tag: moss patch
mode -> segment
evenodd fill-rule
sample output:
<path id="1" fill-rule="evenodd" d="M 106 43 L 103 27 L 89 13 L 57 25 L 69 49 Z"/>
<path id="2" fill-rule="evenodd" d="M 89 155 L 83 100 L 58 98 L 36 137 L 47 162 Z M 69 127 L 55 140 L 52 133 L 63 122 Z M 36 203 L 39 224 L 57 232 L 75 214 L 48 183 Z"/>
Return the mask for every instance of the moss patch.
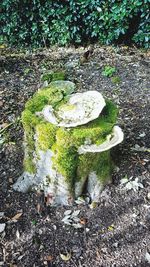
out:
<path id="1" fill-rule="evenodd" d="M 23 165 L 24 163 L 24 168 L 28 173 L 33 174 L 36 172 L 36 167 L 34 163 L 33 162 L 33 155 L 29 156 L 24 159 Z"/>
<path id="2" fill-rule="evenodd" d="M 41 81 L 44 81 L 42 82 L 47 81 L 49 83 L 52 81 L 65 80 L 66 76 L 66 75 L 65 71 L 59 71 L 55 72 L 48 72 L 43 74 L 41 78 Z"/>
<path id="3" fill-rule="evenodd" d="M 57 127 L 56 127 L 52 124 L 47 122 L 43 122 L 39 124 L 36 127 L 37 141 L 38 149 L 45 151 L 48 149 L 51 149 L 52 145 L 55 143 L 56 135 L 56 131 Z"/>
<path id="4" fill-rule="evenodd" d="M 116 84 L 120 84 L 121 82 L 121 80 L 119 76 L 115 76 L 111 78 L 112 83 Z"/>
<path id="5" fill-rule="evenodd" d="M 111 174 L 113 168 L 113 164 L 110 155 L 110 151 L 104 151 L 106 152 L 98 153 L 88 153 L 84 155 L 80 155 L 79 157 L 78 168 L 78 180 L 83 179 L 81 178 L 87 177 L 89 173 L 95 171 L 99 180 L 104 184 L 108 181 L 110 180 Z"/>
<path id="6" fill-rule="evenodd" d="M 55 141 L 56 127 L 53 125 L 44 121 L 43 119 L 36 115 L 36 112 L 40 112 L 46 105 L 51 105 L 54 107 L 58 106 L 61 100 L 65 102 L 65 98 L 69 92 L 69 94 L 73 92 L 75 88 L 74 84 L 70 82 L 66 82 L 59 81 L 57 82 L 52 82 L 49 86 L 42 89 L 35 93 L 33 97 L 27 101 L 26 106 L 25 104 L 25 109 L 22 114 L 22 121 L 25 133 L 26 155 L 25 154 L 24 167 L 26 172 L 32 173 L 36 172 L 35 164 L 33 160 L 33 152 L 36 150 L 35 145 L 35 141 L 34 139 L 35 133 L 38 134 L 38 141 L 37 148 L 45 151 L 51 147 Z"/>
<path id="7" fill-rule="evenodd" d="M 90 171 L 95 171 L 100 179 L 106 182 L 107 179 L 110 178 L 111 168 L 111 164 L 110 155 L 109 151 L 101 153 L 88 153 L 85 155 L 78 155 L 77 149 L 88 140 L 92 143 L 101 144 L 106 140 L 106 136 L 111 133 L 117 117 L 118 111 L 115 105 L 112 102 L 108 101 L 102 115 L 97 119 L 85 125 L 74 128 L 69 129 L 59 128 L 56 133 L 56 142 L 54 146 L 53 145 L 53 150 L 56 156 L 54 160 L 54 163 L 57 168 L 63 175 L 66 179 L 67 183 L 69 183 L 71 189 L 73 187 L 74 183 L 79 180 L 88 175 Z"/>

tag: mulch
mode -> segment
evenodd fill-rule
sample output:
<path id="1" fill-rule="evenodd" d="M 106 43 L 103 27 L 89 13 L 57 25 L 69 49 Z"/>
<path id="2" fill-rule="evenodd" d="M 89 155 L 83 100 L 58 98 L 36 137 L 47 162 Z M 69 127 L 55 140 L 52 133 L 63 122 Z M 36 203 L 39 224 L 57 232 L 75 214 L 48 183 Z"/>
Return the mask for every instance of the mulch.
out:
<path id="1" fill-rule="evenodd" d="M 76 49 L 72 47 L 68 48 L 54 48 L 32 51 L 18 51 L 6 48 L 1 50 L 1 61 L 2 65 L 0 79 L 1 87 L 0 104 L 1 110 L 0 143 L 1 149 L 0 158 L 1 162 L 0 171 L 0 224 L 5 223 L 5 228 L 0 235 L 0 266 L 7 267 L 40 267 L 49 266 L 84 267 L 126 267 L 143 267 L 150 266 L 150 235 L 150 189 L 149 134 L 150 97 L 149 92 L 150 63 L 149 52 L 131 47 L 124 46 L 116 47 L 101 47 L 95 44 L 93 52 L 86 59 L 82 60 L 87 48 L 80 47 Z M 123 143 L 112 151 L 116 168 L 112 176 L 112 183 L 106 186 L 101 196 L 100 202 L 92 208 L 88 203 L 74 205 L 70 207 L 50 207 L 47 203 L 42 192 L 31 192 L 23 194 L 13 190 L 12 186 L 23 171 L 23 130 L 20 117 L 26 102 L 42 85 L 40 77 L 42 72 L 49 71 L 66 70 L 67 79 L 76 83 L 77 91 L 96 90 L 100 91 L 105 98 L 112 99 L 119 107 L 118 125 L 123 129 L 125 136 Z M 62 220 L 67 209 L 80 210 L 79 216 L 84 226 L 80 229 L 76 229 L 72 226 L 65 225 Z M 144 186 L 135 190 L 126 188 L 119 183 L 124 176 L 133 182 L 136 178 Z M 102 71 L 106 65 L 115 66 L 116 70 L 115 76 L 119 77 L 120 81 L 115 84 L 112 78 L 103 76 Z"/>

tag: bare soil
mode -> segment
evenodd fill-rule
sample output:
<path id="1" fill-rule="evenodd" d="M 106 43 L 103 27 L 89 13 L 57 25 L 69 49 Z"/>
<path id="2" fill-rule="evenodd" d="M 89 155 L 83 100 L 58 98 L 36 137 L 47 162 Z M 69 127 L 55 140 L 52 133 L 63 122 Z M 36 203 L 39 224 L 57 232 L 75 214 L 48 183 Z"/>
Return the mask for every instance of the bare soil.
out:
<path id="1" fill-rule="evenodd" d="M 93 52 L 87 59 L 83 57 L 88 48 L 55 48 L 36 51 L 32 53 L 28 51 L 23 52 L 7 49 L 2 49 L 1 54 L 2 67 L 1 72 L 1 94 L 0 98 L 1 116 L 1 151 L 0 158 L 1 162 L 0 171 L 0 224 L 5 223 L 5 228 L 0 237 L 1 244 L 0 251 L 0 266 L 7 267 L 38 267 L 49 266 L 84 267 L 96 266 L 107 267 L 130 267 L 135 266 L 139 267 L 150 266 L 146 255 L 150 255 L 150 193 L 149 132 L 150 98 L 149 92 L 150 86 L 149 82 L 150 72 L 149 52 L 127 47 L 103 47 L 95 46 Z M 96 90 L 102 92 L 103 96 L 113 100 L 118 106 L 120 110 L 118 122 L 125 134 L 124 142 L 113 151 L 113 157 L 117 167 L 112 176 L 112 184 L 106 186 L 101 196 L 100 203 L 93 208 L 87 203 L 70 207 L 50 207 L 47 203 L 42 192 L 32 192 L 24 194 L 13 191 L 12 186 L 23 171 L 23 128 L 19 118 L 26 102 L 42 85 L 40 78 L 42 73 L 46 70 L 62 70 L 67 70 L 67 79 L 76 83 L 77 91 Z M 83 224 L 83 228 L 79 229 L 64 224 L 62 220 L 67 209 L 80 210 L 79 216 Z M 125 177 L 133 180 L 137 179 L 144 186 L 135 191 L 125 189 L 125 185 L 121 187 L 120 180 Z M 120 81 L 114 83 L 113 78 L 101 75 L 105 65 L 115 66 L 116 72 L 115 76 L 119 77 Z M 62 254 L 66 256 L 62 260 Z"/>

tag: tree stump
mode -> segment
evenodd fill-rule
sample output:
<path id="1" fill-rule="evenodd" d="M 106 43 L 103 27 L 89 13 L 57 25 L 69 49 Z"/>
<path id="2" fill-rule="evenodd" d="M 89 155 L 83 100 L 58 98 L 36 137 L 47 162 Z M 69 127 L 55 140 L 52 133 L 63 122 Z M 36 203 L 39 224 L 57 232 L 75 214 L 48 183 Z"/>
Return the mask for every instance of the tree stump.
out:
<path id="1" fill-rule="evenodd" d="M 109 149 L 123 141 L 123 133 L 119 127 L 115 126 L 118 113 L 116 106 L 109 100 L 105 101 L 102 95 L 96 91 L 90 91 L 82 93 L 74 93 L 75 87 L 74 83 L 67 81 L 56 81 L 51 83 L 48 87 L 39 90 L 26 104 L 25 109 L 22 114 L 22 121 L 24 129 L 24 146 L 25 150 L 24 157 L 24 172 L 13 187 L 16 191 L 26 192 L 31 189 L 39 189 L 44 190 L 45 195 L 49 197 L 50 204 L 55 205 L 66 205 L 70 204 L 77 198 L 83 194 L 83 192 L 88 194 L 92 201 L 98 201 L 100 196 L 101 191 L 104 185 L 110 182 L 113 165 Z"/>

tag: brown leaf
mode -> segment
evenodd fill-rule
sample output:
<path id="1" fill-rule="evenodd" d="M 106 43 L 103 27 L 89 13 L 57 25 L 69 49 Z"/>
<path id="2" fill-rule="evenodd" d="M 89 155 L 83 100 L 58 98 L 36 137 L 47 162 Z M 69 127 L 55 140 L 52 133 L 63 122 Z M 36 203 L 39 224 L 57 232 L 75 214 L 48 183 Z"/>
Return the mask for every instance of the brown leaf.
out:
<path id="1" fill-rule="evenodd" d="M 66 255 L 60 253 L 60 256 L 63 261 L 69 261 L 71 257 L 71 253 L 67 253 Z"/>
<path id="2" fill-rule="evenodd" d="M 80 224 L 85 225 L 87 223 L 87 219 L 85 218 L 81 218 L 80 220 Z"/>
<path id="3" fill-rule="evenodd" d="M 41 206 L 38 202 L 37 207 L 37 211 L 39 214 L 41 210 Z"/>
<path id="4" fill-rule="evenodd" d="M 46 257 L 46 260 L 50 262 L 53 260 L 53 256 L 49 255 Z"/>
<path id="5" fill-rule="evenodd" d="M 11 221 L 15 221 L 19 219 L 22 215 L 24 213 L 18 213 L 13 217 L 12 216 Z"/>
<path id="6" fill-rule="evenodd" d="M 44 201 L 46 205 L 47 206 L 51 204 L 52 204 L 53 200 L 53 195 L 51 194 L 47 194 L 46 198 L 45 196 L 45 201 Z"/>

